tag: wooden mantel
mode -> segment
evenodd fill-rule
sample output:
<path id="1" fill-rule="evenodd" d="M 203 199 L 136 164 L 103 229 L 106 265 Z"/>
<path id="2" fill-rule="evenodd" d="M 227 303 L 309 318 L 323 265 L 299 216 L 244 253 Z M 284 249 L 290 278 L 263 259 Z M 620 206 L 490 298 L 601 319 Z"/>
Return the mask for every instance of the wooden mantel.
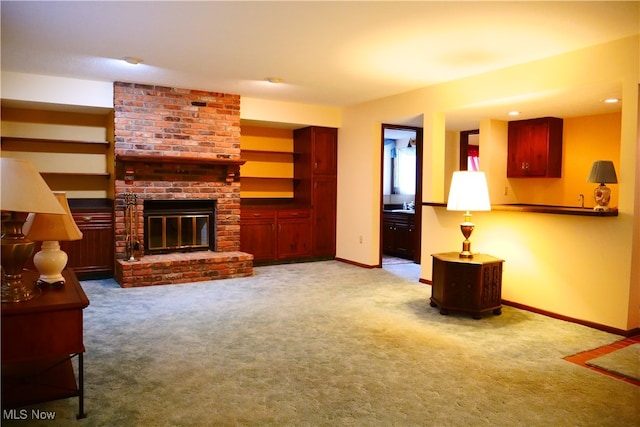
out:
<path id="1" fill-rule="evenodd" d="M 213 165 L 228 166 L 239 166 L 244 164 L 247 161 L 243 159 L 234 159 L 225 157 L 211 158 L 202 158 L 178 156 L 154 155 L 116 155 L 116 161 L 127 162 L 152 163 L 185 164 Z"/>
<path id="2" fill-rule="evenodd" d="M 224 157 L 210 158 L 212 157 L 205 158 L 176 156 L 156 155 L 138 155 L 134 154 L 132 155 L 115 155 L 116 164 L 122 165 L 127 164 L 140 163 L 148 165 L 171 165 L 179 167 L 189 165 L 212 166 L 224 167 L 226 170 L 226 182 L 230 183 L 238 178 L 240 166 L 247 161 L 243 159 L 235 159 Z M 128 178 L 127 172 L 123 168 L 120 172 L 116 171 L 116 176 L 123 176 L 126 182 Z"/>

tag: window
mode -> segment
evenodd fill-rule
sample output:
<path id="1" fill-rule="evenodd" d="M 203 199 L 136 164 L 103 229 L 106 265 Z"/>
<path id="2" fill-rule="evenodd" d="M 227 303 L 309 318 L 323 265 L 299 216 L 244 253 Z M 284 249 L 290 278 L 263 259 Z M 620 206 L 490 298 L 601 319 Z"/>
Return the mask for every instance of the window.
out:
<path id="1" fill-rule="evenodd" d="M 467 171 L 479 171 L 479 146 L 469 144 L 467 151 Z"/>
<path id="2" fill-rule="evenodd" d="M 408 195 L 415 195 L 416 173 L 416 147 L 414 146 L 397 149 L 397 166 L 395 169 L 395 194 Z"/>

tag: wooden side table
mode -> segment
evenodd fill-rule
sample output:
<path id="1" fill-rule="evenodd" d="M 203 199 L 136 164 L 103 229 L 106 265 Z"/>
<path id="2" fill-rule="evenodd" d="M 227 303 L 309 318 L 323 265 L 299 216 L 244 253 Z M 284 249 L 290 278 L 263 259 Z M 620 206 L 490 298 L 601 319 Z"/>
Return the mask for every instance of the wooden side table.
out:
<path id="1" fill-rule="evenodd" d="M 502 265 L 504 260 L 483 254 L 476 254 L 471 258 L 460 258 L 458 252 L 432 254 L 433 261 L 432 294 L 430 301 L 431 307 L 440 307 L 440 313 L 444 315 L 448 314 L 450 310 L 471 313 L 474 318 L 479 319 L 483 313 L 492 312 L 497 315 L 501 314 L 501 297 Z"/>
<path id="2" fill-rule="evenodd" d="M 84 418 L 84 387 L 83 354 L 85 350 L 83 342 L 83 309 L 90 304 L 73 270 L 66 270 L 62 272 L 66 282 L 62 288 L 44 288 L 40 296 L 28 301 L 16 303 L 2 303 L 1 307 L 2 403 L 3 408 L 13 408 L 46 401 L 78 396 L 79 402 L 78 418 Z M 37 281 L 38 272 L 24 271 L 23 280 Z M 78 356 L 78 378 L 77 385 L 72 363 L 72 358 Z"/>

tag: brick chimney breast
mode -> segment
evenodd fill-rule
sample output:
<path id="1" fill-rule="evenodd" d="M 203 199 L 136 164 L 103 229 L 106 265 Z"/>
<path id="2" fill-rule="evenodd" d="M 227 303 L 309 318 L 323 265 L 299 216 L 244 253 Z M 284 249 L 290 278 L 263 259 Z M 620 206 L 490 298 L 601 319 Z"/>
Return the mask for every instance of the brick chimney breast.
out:
<path id="1" fill-rule="evenodd" d="M 114 85 L 115 187 L 115 231 L 116 279 L 124 286 L 140 286 L 163 283 L 178 283 L 186 281 L 207 280 L 223 271 L 222 277 L 232 277 L 236 274 L 250 275 L 246 261 L 252 255 L 239 253 L 240 241 L 240 183 L 235 162 L 240 160 L 240 95 L 119 82 Z M 149 268 L 141 269 L 126 265 L 129 256 L 128 247 L 131 238 L 125 215 L 125 197 L 127 193 L 135 195 L 137 200 L 133 225 L 135 241 L 144 242 L 143 200 L 207 199 L 216 200 L 215 232 L 215 252 L 225 253 L 225 262 L 241 259 L 240 273 L 233 268 L 212 269 L 207 266 L 216 255 L 204 255 L 206 262 L 199 261 L 205 271 L 200 275 L 191 274 L 188 278 L 176 274 L 177 264 L 176 255 L 169 258 L 155 255 L 145 261 L 158 258 L 164 269 L 162 273 L 150 273 Z M 130 277 L 136 271 L 145 271 L 146 278 Z M 172 271 L 166 272 L 167 259 L 171 259 Z M 197 255 L 190 254 L 189 259 L 193 262 Z M 141 248 L 139 256 L 143 256 L 145 248 Z"/>

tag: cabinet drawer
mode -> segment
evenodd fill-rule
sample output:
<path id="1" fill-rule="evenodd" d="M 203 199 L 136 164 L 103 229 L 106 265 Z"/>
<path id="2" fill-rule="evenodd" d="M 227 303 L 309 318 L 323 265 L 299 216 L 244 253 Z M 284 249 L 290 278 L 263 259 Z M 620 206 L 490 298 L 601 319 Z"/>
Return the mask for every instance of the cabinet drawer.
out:
<path id="1" fill-rule="evenodd" d="M 112 214 L 109 212 L 73 212 L 72 215 L 78 227 L 95 225 L 93 226 L 110 226 L 112 223 Z"/>
<path id="2" fill-rule="evenodd" d="M 278 218 L 282 219 L 291 218 L 309 218 L 310 216 L 310 210 L 308 209 L 288 209 L 284 210 L 279 210 L 278 213 Z"/>
<path id="3" fill-rule="evenodd" d="M 257 219 L 255 220 L 264 219 L 275 219 L 275 210 L 267 210 L 250 209 L 246 210 L 241 210 L 241 219 L 246 220 Z"/>

